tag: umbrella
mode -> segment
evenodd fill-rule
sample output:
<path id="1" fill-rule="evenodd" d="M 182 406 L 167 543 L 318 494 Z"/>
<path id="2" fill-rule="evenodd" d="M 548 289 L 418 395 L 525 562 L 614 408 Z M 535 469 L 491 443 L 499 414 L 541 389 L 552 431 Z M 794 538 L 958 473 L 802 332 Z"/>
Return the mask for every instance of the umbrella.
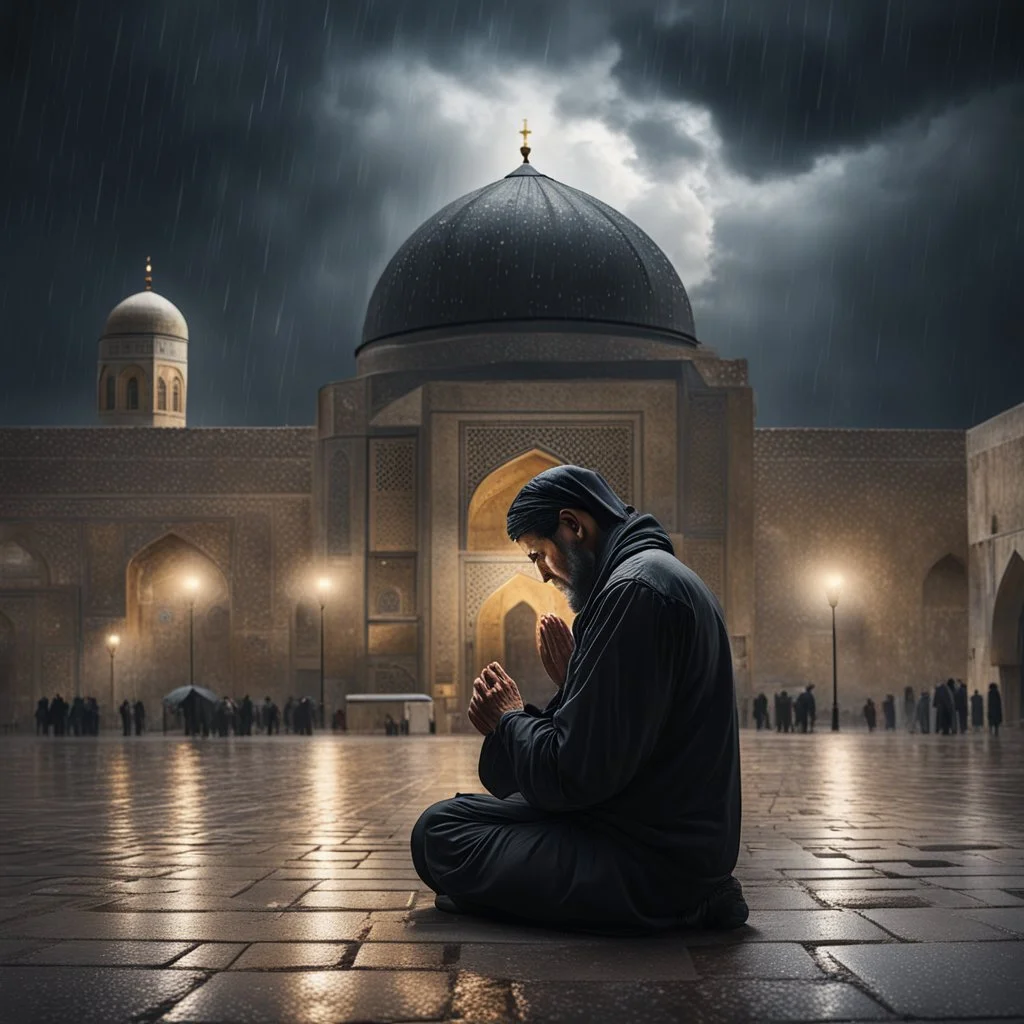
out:
<path id="1" fill-rule="evenodd" d="M 192 685 L 180 686 L 163 697 L 163 703 L 173 706 L 180 705 L 193 691 L 199 697 L 211 703 L 215 704 L 220 701 L 220 697 L 210 690 L 202 687 Z"/>

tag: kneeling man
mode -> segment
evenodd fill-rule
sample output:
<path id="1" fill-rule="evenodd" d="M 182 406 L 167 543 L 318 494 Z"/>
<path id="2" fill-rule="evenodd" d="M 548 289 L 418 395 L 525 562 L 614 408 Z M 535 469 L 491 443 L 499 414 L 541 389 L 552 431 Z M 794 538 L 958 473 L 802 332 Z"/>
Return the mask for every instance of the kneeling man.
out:
<path id="1" fill-rule="evenodd" d="M 540 658 L 558 689 L 544 710 L 523 703 L 516 684 L 498 663 L 491 663 L 475 681 L 468 719 L 485 736 L 479 762 L 480 779 L 491 795 L 461 794 L 427 807 L 412 830 L 412 856 L 420 878 L 438 894 L 434 904 L 443 910 L 600 933 L 642 933 L 678 927 L 736 928 L 746 921 L 748 909 L 732 872 L 737 859 L 741 811 L 737 716 L 728 634 L 718 602 L 698 576 L 674 557 L 671 540 L 656 519 L 624 504 L 598 473 L 576 466 L 559 466 L 539 474 L 520 491 L 507 513 L 507 530 L 548 581 L 563 591 L 576 616 L 571 629 L 555 616 L 544 616 L 540 629 Z"/>

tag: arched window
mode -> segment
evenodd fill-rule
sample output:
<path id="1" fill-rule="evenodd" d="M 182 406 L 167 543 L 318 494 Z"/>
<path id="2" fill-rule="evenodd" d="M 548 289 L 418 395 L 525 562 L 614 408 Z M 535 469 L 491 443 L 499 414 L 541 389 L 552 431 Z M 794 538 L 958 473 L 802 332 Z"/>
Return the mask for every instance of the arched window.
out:
<path id="1" fill-rule="evenodd" d="M 167 387 L 166 383 L 163 379 L 159 379 L 157 383 L 157 409 L 165 412 L 167 408 Z"/>
<path id="2" fill-rule="evenodd" d="M 179 380 L 174 380 L 172 387 L 172 411 L 177 412 L 181 412 L 181 385 Z"/>
<path id="3" fill-rule="evenodd" d="M 126 399 L 126 406 L 128 410 L 138 410 L 139 406 L 139 386 L 137 377 L 130 377 L 127 383 Z"/>
<path id="4" fill-rule="evenodd" d="M 108 375 L 105 384 L 105 408 L 108 410 L 114 410 L 116 406 L 116 378 L 112 375 Z"/>

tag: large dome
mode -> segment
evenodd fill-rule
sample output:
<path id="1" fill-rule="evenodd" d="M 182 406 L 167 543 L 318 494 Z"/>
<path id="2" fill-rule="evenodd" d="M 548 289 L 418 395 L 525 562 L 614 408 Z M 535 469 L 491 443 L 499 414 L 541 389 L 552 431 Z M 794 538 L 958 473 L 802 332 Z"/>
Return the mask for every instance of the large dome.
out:
<path id="1" fill-rule="evenodd" d="M 150 290 L 146 290 L 127 297 L 110 312 L 102 336 L 149 334 L 160 334 L 188 341 L 188 329 L 184 317 L 175 305 L 162 296 Z"/>
<path id="2" fill-rule="evenodd" d="M 683 343 L 697 344 L 691 305 L 681 281 L 666 255 L 635 223 L 594 197 L 551 179 L 525 163 L 508 176 L 455 200 L 421 225 L 399 249 L 381 275 L 369 302 L 363 330 L 362 344 L 439 328 L 518 321 L 557 321 L 639 328 L 673 336 Z"/>

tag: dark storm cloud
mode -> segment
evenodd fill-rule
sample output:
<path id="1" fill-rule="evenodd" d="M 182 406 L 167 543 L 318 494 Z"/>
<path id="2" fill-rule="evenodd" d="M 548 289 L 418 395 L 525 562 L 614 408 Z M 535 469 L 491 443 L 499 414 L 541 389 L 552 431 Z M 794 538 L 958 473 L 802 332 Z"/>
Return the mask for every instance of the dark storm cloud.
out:
<path id="1" fill-rule="evenodd" d="M 622 48 L 616 75 L 631 95 L 682 98 L 709 109 L 736 166 L 757 177 L 808 167 L 815 156 L 880 140 L 891 157 L 857 194 L 825 196 L 851 210 L 841 223 L 824 218 L 821 234 L 785 239 L 785 226 L 740 208 L 722 211 L 715 238 L 714 281 L 696 294 L 701 336 L 732 355 L 751 345 L 761 411 L 774 423 L 834 415 L 864 423 L 893 412 L 888 385 L 872 376 L 861 328 L 882 333 L 878 373 L 914 368 L 942 319 L 964 331 L 977 316 L 991 347 L 1009 350 L 1017 288 L 1000 288 L 1003 261 L 1019 251 L 1020 184 L 999 175 L 992 132 L 1012 133 L 1012 125 L 986 118 L 988 99 L 1019 70 L 1020 5 L 993 2 L 785 3 L 781 0 L 682 3 L 610 2 L 266 2 L 231 0 L 96 4 L 61 2 L 0 5 L 0 109 L 8 145 L 0 158 L 5 376 L 0 383 L 0 419 L 7 422 L 93 422 L 96 339 L 109 308 L 141 285 L 143 257 L 154 256 L 157 289 L 180 305 L 190 324 L 190 423 L 311 422 L 317 386 L 352 373 L 365 302 L 377 274 L 397 244 L 443 201 L 480 184 L 460 161 L 459 128 L 393 80 L 385 103 L 375 71 L 394 58 L 420 59 L 474 87 L 525 64 L 559 72 L 562 113 L 594 116 L 629 135 L 652 179 L 671 182 L 681 162 L 701 158 L 695 140 L 664 114 L 637 114 L 625 97 L 604 101 L 573 87 L 576 64 L 614 42 Z M 900 133 L 910 124 L 925 132 L 928 116 L 970 98 L 975 141 L 961 154 L 960 189 L 941 188 L 947 157 L 932 150 L 932 164 L 914 163 Z M 998 411 L 1008 390 L 959 405 L 963 385 L 935 380 L 946 398 L 919 406 L 929 425 Z M 943 283 L 943 315 L 927 318 L 935 300 L 922 285 L 897 301 L 887 281 L 866 289 L 870 274 L 892 277 L 894 267 L 919 269 Z M 836 300 L 826 360 L 816 359 L 825 291 Z M 979 239 L 995 239 L 996 262 L 961 257 Z M 783 380 L 772 351 L 804 361 Z M 739 310 L 750 308 L 771 331 L 746 329 Z M 822 405 L 824 391 L 838 378 L 852 383 Z M 985 314 L 971 313 L 977 295 L 984 296 Z"/>
<path id="2" fill-rule="evenodd" d="M 629 5 L 614 20 L 613 35 L 623 48 L 616 72 L 633 92 L 683 98 L 711 110 L 733 163 L 749 174 L 780 173 L 807 168 L 817 155 L 864 143 L 916 113 L 941 112 L 947 105 L 1020 78 L 1024 60 L 1024 5 L 1017 0 L 696 0 L 690 3 Z"/>
<path id="3" fill-rule="evenodd" d="M 1008 88 L 953 109 L 942 119 L 912 122 L 892 131 L 873 148 L 843 163 L 843 173 L 821 174 L 769 207 L 737 204 L 717 222 L 712 280 L 694 294 L 700 329 L 722 353 L 749 357 L 762 425 L 953 425 L 968 425 L 1024 399 L 1024 351 L 1014 337 L 1024 318 L 1024 293 L 1018 285 L 1024 260 L 1024 200 L 1015 127 L 1024 122 L 1024 90 Z"/>

